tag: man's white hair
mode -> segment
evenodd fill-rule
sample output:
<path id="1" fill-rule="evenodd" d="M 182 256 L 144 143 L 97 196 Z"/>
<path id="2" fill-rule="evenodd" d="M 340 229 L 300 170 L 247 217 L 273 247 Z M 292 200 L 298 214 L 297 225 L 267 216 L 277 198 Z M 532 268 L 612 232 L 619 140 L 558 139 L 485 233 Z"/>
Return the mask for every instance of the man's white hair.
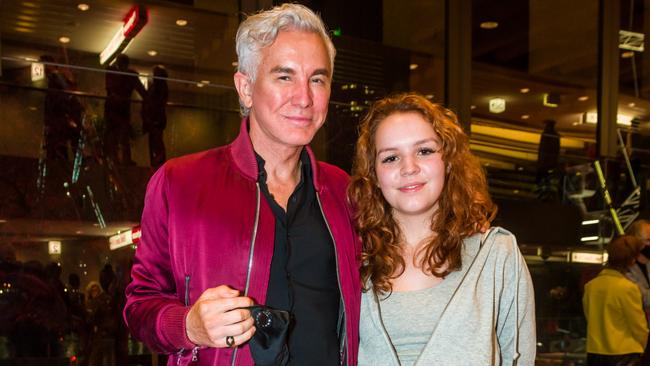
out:
<path id="1" fill-rule="evenodd" d="M 326 46 L 330 60 L 330 69 L 333 74 L 335 55 L 336 51 L 328 32 L 321 18 L 310 9 L 303 5 L 286 3 L 266 11 L 262 11 L 249 17 L 241 23 L 236 35 L 236 50 L 238 57 L 238 64 L 237 71 L 247 75 L 251 82 L 254 83 L 260 60 L 260 51 L 274 42 L 281 30 L 292 30 L 316 33 L 321 37 Z M 250 110 L 244 106 L 240 99 L 240 108 L 242 115 L 247 116 Z"/>

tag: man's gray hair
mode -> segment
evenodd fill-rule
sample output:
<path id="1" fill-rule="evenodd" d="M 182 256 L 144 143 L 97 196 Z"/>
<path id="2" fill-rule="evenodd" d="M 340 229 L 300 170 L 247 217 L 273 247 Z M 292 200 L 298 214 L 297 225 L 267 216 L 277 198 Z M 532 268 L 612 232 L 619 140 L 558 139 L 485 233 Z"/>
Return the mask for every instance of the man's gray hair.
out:
<path id="1" fill-rule="evenodd" d="M 292 30 L 316 33 L 321 37 L 326 46 L 330 60 L 330 69 L 333 74 L 335 55 L 336 51 L 328 32 L 321 18 L 310 9 L 303 5 L 286 3 L 250 16 L 244 21 L 240 25 L 236 35 L 236 50 L 238 57 L 238 63 L 237 70 L 250 78 L 251 82 L 255 81 L 257 70 L 260 60 L 260 51 L 274 42 L 281 30 Z M 247 116 L 250 111 L 240 102 L 241 115 Z"/>

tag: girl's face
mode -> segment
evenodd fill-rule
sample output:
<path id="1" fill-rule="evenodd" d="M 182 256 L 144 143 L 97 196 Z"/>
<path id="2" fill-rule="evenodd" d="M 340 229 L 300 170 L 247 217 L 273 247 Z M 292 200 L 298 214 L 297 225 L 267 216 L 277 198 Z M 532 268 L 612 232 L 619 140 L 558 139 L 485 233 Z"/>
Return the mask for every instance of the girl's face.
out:
<path id="1" fill-rule="evenodd" d="M 445 164 L 442 159 L 441 142 L 432 125 L 420 114 L 416 112 L 397 112 L 387 117 L 379 124 L 375 137 L 376 154 L 375 167 L 378 184 L 384 197 L 393 209 L 393 216 L 399 221 L 416 218 L 430 220 L 438 207 L 438 201 L 444 186 L 446 177 Z"/>

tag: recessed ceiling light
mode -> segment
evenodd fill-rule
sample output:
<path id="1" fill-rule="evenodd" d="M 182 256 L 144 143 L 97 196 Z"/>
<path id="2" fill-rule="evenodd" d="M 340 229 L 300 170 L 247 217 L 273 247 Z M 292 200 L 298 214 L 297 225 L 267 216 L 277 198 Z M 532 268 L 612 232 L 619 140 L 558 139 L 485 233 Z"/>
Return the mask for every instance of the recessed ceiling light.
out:
<path id="1" fill-rule="evenodd" d="M 409 67 L 410 70 L 414 70 L 418 68 L 419 66 L 418 64 L 412 63 L 414 64 L 410 64 Z"/>
<path id="2" fill-rule="evenodd" d="M 88 4 L 84 3 L 79 3 L 77 6 L 79 10 L 84 11 L 85 11 L 89 10 L 90 6 Z"/>
<path id="3" fill-rule="evenodd" d="M 637 105 L 633 102 L 629 102 L 631 103 L 628 103 L 628 107 L 631 107 L 632 108 L 636 106 Z"/>
<path id="4" fill-rule="evenodd" d="M 575 126 L 579 125 L 581 123 L 577 121 L 575 122 L 573 122 L 572 125 Z"/>
<path id="5" fill-rule="evenodd" d="M 499 25 L 499 23 L 495 21 L 485 21 L 480 24 L 480 27 L 483 29 L 494 29 L 498 27 Z"/>
<path id="6" fill-rule="evenodd" d="M 578 100 L 581 101 L 586 101 L 590 98 L 589 97 L 585 95 L 586 96 L 582 96 L 578 97 Z"/>
<path id="7" fill-rule="evenodd" d="M 234 61 L 230 64 L 234 67 L 237 67 L 238 66 L 238 62 L 236 61 Z"/>
<path id="8" fill-rule="evenodd" d="M 70 38 L 65 36 L 61 36 L 59 39 L 59 42 L 65 44 L 69 43 L 70 42 Z"/>
<path id="9" fill-rule="evenodd" d="M 27 28 L 21 27 L 15 27 L 14 30 L 18 32 L 25 33 L 30 33 L 34 32 L 34 29 Z"/>
<path id="10" fill-rule="evenodd" d="M 201 80 L 200 83 L 208 85 L 206 84 L 210 84 L 210 81 L 208 80 Z"/>
<path id="11" fill-rule="evenodd" d="M 471 105 L 470 108 L 472 110 L 476 109 L 476 106 L 475 105 Z"/>
<path id="12" fill-rule="evenodd" d="M 634 56 L 634 52 L 632 51 L 628 51 L 621 53 L 621 57 L 624 58 L 630 58 Z"/>
<path id="13" fill-rule="evenodd" d="M 153 56 L 152 57 L 157 55 L 159 53 L 155 50 L 150 50 L 146 52 L 149 56 Z"/>
<path id="14" fill-rule="evenodd" d="M 197 87 L 201 88 L 205 86 L 205 84 L 199 82 L 199 83 L 196 84 Z"/>
<path id="15" fill-rule="evenodd" d="M 0 219 L 0 223 L 5 223 L 9 221 L 5 219 Z"/>
<path id="16" fill-rule="evenodd" d="M 84 232 L 80 230 L 78 230 L 74 232 L 77 234 L 81 234 Z"/>
<path id="17" fill-rule="evenodd" d="M 525 94 L 529 92 L 531 90 L 528 88 L 521 88 L 520 91 L 522 94 Z"/>
<path id="18" fill-rule="evenodd" d="M 177 19 L 176 21 L 176 25 L 180 26 L 182 27 L 187 25 L 188 23 L 189 22 L 185 19 Z"/>
<path id="19" fill-rule="evenodd" d="M 434 97 L 434 95 L 432 94 L 429 94 L 425 95 L 425 98 L 429 99 L 433 99 Z"/>
<path id="20" fill-rule="evenodd" d="M 522 120 L 526 120 L 530 118 L 530 116 L 528 115 L 522 115 L 521 118 Z"/>

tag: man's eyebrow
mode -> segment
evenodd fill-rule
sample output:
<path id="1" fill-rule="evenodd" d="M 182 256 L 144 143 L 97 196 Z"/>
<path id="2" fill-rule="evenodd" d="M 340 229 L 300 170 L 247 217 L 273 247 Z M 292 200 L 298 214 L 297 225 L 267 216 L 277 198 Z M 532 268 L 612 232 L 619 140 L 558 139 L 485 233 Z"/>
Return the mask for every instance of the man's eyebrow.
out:
<path id="1" fill-rule="evenodd" d="M 295 70 L 289 67 L 281 66 L 276 66 L 272 68 L 270 72 L 273 73 L 280 73 L 291 74 L 295 74 Z"/>
<path id="2" fill-rule="evenodd" d="M 321 69 L 316 69 L 312 74 L 312 76 L 324 75 L 329 77 L 330 76 L 330 72 L 329 70 L 324 68 L 319 68 Z"/>

